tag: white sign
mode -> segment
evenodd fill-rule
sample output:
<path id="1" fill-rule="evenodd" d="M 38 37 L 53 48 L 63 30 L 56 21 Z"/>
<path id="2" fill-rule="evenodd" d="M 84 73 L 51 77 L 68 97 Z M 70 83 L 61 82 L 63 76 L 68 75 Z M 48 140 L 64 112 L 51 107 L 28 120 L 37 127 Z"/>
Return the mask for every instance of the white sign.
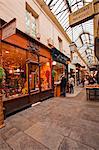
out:
<path id="1" fill-rule="evenodd" d="M 77 47 L 73 41 L 69 46 L 70 47 L 70 51 L 73 52 L 75 51 Z"/>
<path id="2" fill-rule="evenodd" d="M 74 26 L 81 23 L 81 22 L 88 21 L 86 20 L 90 19 L 90 16 L 91 18 L 94 14 L 94 8 L 93 3 L 91 3 L 87 5 L 78 10 L 73 13 L 72 12 L 69 16 L 69 22 L 70 26 Z"/>
<path id="3" fill-rule="evenodd" d="M 10 21 L 10 22 L 5 24 L 2 28 L 2 40 L 3 40 L 11 36 L 12 34 L 13 36 L 16 32 L 16 19 L 14 17 L 14 19 Z"/>

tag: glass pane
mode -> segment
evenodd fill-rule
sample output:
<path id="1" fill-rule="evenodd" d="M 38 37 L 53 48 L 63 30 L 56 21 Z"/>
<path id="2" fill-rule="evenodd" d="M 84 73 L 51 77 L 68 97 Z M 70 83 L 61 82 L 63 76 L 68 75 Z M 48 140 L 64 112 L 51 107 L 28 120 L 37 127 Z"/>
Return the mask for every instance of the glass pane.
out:
<path id="1" fill-rule="evenodd" d="M 57 9 L 58 11 L 59 6 L 63 3 L 63 0 L 59 0 L 53 8 L 52 12 L 53 11 L 54 13 Z"/>
<path id="2" fill-rule="evenodd" d="M 40 71 L 41 85 L 41 89 L 42 91 L 47 90 L 51 88 L 51 69 L 50 60 L 49 59 L 44 57 L 40 57 L 40 65 L 41 63 Z"/>
<path id="3" fill-rule="evenodd" d="M 36 91 L 34 92 L 39 91 L 39 66 L 35 64 L 30 63 L 29 66 L 29 80 L 30 92 L 33 92 Z"/>
<path id="4" fill-rule="evenodd" d="M 30 15 L 28 11 L 26 11 L 26 19 L 25 17 L 26 21 L 26 33 L 28 33 L 29 35 L 30 31 L 30 27 L 31 23 L 30 19 Z"/>
<path id="5" fill-rule="evenodd" d="M 36 35 L 36 20 L 32 15 L 31 17 L 31 34 L 34 38 Z"/>
<path id="6" fill-rule="evenodd" d="M 54 82 L 61 81 L 61 78 L 64 72 L 64 65 L 63 65 L 60 63 L 56 62 L 56 65 L 53 65 L 53 69 L 52 74 L 54 78 Z"/>

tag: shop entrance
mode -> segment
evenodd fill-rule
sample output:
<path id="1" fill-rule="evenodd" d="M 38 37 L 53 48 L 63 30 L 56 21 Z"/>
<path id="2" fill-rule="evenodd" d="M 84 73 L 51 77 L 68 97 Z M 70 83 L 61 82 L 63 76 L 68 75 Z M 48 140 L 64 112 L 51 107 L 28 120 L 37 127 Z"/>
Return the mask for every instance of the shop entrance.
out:
<path id="1" fill-rule="evenodd" d="M 39 78 L 39 64 L 37 63 L 32 62 L 32 63 L 27 64 L 29 65 L 29 88 L 30 92 L 36 92 L 40 90 L 39 85 L 39 81 L 40 83 Z"/>

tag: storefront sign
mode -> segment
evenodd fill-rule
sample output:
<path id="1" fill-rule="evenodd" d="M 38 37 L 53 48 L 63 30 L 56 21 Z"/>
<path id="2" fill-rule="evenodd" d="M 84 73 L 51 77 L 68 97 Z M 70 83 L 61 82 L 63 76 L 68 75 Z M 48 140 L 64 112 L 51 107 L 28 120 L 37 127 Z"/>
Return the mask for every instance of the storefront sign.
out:
<path id="1" fill-rule="evenodd" d="M 76 25 L 81 24 L 81 23 L 86 21 L 90 19 L 92 16 L 93 18 L 94 12 L 94 10 L 93 3 L 91 3 L 83 7 L 75 12 L 70 14 L 69 17 L 69 23 L 71 27 L 72 25 L 72 27 Z"/>
<path id="2" fill-rule="evenodd" d="M 52 56 L 53 60 L 59 62 L 63 64 L 66 64 L 66 62 L 68 58 L 63 54 L 59 51 L 57 49 L 53 48 L 52 51 Z"/>
<path id="3" fill-rule="evenodd" d="M 10 21 L 10 22 L 5 24 L 2 28 L 2 40 L 3 40 L 15 34 L 16 32 L 16 19 L 14 17 L 14 19 Z"/>

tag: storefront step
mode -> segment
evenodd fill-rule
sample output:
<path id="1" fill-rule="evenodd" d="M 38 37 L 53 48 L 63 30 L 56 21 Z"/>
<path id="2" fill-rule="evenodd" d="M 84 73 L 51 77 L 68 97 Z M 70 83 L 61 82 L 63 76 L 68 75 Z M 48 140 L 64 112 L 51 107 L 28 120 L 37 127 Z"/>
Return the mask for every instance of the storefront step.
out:
<path id="1" fill-rule="evenodd" d="M 24 106 L 14 110 L 11 112 L 7 112 L 9 113 L 5 112 L 4 116 L 5 120 L 6 118 L 19 112 L 26 109 L 27 108 L 31 107 L 31 104 L 26 104 L 28 105 L 24 105 Z"/>

